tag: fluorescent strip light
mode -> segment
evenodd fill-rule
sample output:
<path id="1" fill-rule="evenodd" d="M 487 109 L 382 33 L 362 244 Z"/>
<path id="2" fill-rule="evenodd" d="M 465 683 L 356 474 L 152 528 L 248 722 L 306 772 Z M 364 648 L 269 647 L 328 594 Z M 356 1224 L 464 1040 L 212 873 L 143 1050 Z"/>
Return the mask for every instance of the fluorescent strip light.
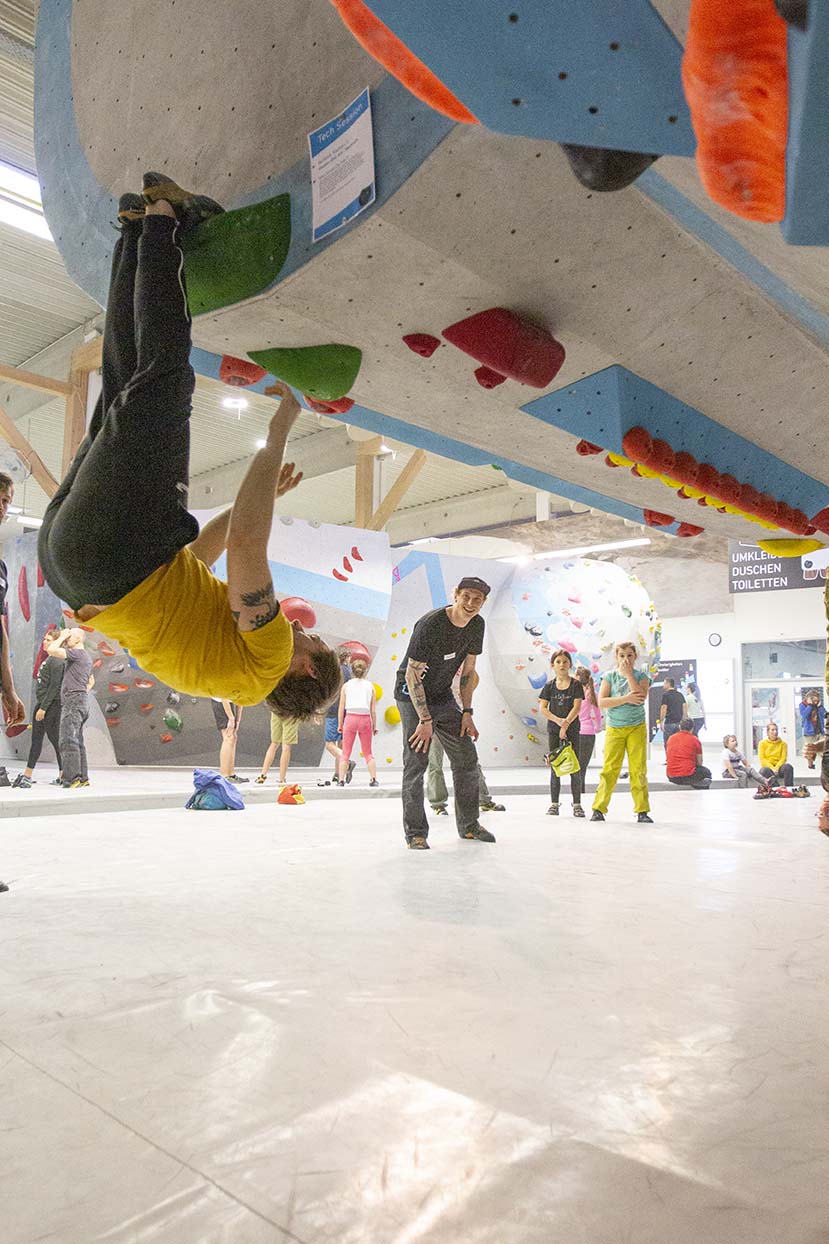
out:
<path id="1" fill-rule="evenodd" d="M 6 198 L 0 190 L 0 222 L 10 225 L 15 228 L 28 232 L 46 240 L 52 240 L 52 236 L 43 215 L 35 209 L 28 208 Z"/>
<path id="2" fill-rule="evenodd" d="M 627 548 L 647 546 L 651 544 L 651 539 L 644 537 L 636 539 L 573 548 L 498 559 L 502 562 L 516 564 L 526 564 L 530 560 L 537 560 L 554 559 L 584 556 L 597 552 L 617 550 Z"/>
<path id="3" fill-rule="evenodd" d="M 22 514 L 23 510 L 21 506 L 9 505 L 7 508 L 7 513 L 10 515 L 14 514 L 15 515 Z"/>
<path id="4" fill-rule="evenodd" d="M 248 405 L 248 399 L 239 395 L 238 397 L 224 397 L 222 400 L 222 406 L 228 409 L 234 409 L 238 411 L 245 409 Z"/>
<path id="5" fill-rule="evenodd" d="M 51 235 L 43 215 L 40 186 L 36 178 L 10 165 L 0 162 L 0 221 L 50 241 Z"/>
<path id="6" fill-rule="evenodd" d="M 29 516 L 21 514 L 17 516 L 17 521 L 20 525 L 33 528 L 41 527 L 44 518 Z"/>

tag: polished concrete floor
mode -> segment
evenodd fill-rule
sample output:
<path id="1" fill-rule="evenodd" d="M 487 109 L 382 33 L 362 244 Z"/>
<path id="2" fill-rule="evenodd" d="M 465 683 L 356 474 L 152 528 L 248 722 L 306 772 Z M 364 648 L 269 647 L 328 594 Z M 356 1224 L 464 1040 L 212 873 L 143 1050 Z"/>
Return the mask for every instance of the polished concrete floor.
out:
<path id="1" fill-rule="evenodd" d="M 396 802 L 364 799 L 201 815 L 180 810 L 85 815 L 80 805 L 62 815 L 3 820 L 0 873 L 12 888 L 0 897 L 0 1232 L 3 1244 L 598 1244 L 824 1244 L 829 1238 L 829 980 L 829 843 L 814 826 L 818 799 L 759 803 L 742 791 L 656 793 L 653 828 L 634 826 L 627 792 L 614 799 L 608 824 L 545 817 L 539 795 L 511 797 L 508 812 L 487 817 L 498 845 L 460 842 L 448 817 L 434 821 L 430 853 L 403 850 Z"/>

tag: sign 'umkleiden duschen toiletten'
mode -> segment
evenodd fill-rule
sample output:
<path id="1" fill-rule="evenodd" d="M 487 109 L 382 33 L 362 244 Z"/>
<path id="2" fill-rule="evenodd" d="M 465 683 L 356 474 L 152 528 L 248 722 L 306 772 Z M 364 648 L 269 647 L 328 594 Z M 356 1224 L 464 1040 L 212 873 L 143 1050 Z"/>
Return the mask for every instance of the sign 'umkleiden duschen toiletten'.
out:
<path id="1" fill-rule="evenodd" d="M 829 565 L 829 549 L 821 549 L 801 557 L 778 557 L 764 551 L 754 544 L 729 541 L 729 593 L 755 593 L 825 586 L 827 565 Z"/>

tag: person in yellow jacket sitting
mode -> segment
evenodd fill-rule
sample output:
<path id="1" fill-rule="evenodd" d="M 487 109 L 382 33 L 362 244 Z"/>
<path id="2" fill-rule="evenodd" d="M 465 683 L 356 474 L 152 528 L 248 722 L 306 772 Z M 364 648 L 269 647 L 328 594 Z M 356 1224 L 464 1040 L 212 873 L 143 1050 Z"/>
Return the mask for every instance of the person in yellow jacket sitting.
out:
<path id="1" fill-rule="evenodd" d="M 787 743 L 780 738 L 777 723 L 769 722 L 766 727 L 766 737 L 760 741 L 758 748 L 759 771 L 764 778 L 769 779 L 771 785 L 793 786 L 794 774 L 793 766 L 787 762 Z"/>

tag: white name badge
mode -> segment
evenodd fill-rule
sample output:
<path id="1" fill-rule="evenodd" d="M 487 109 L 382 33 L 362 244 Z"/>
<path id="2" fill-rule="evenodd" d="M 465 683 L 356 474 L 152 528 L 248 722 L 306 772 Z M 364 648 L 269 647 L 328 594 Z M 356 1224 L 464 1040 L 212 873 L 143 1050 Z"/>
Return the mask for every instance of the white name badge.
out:
<path id="1" fill-rule="evenodd" d="M 447 661 L 456 657 L 456 652 L 445 654 L 443 660 Z"/>

